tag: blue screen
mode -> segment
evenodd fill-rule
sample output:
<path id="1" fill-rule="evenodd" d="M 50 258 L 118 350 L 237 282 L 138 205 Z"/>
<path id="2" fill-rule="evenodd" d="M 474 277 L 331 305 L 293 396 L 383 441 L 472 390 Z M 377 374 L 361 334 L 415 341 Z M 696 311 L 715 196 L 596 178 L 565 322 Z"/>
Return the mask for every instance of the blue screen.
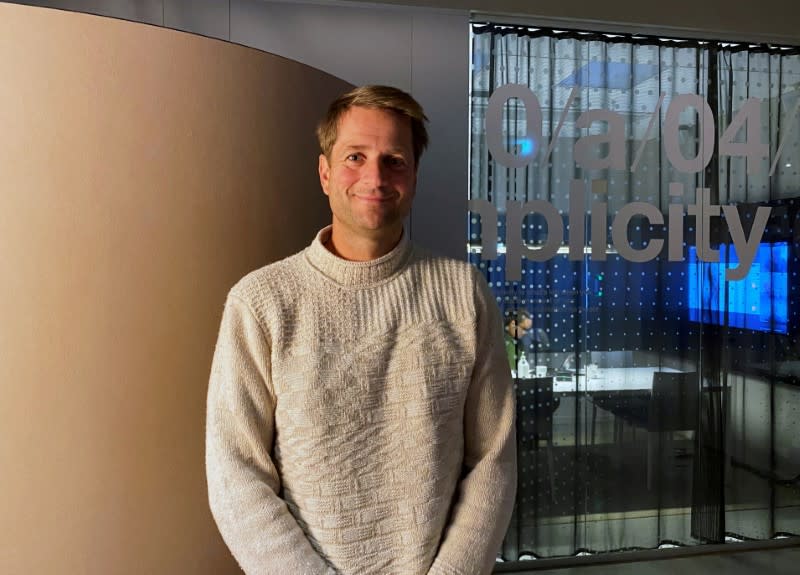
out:
<path id="1" fill-rule="evenodd" d="M 705 262 L 698 260 L 695 246 L 689 246 L 688 300 L 689 320 L 766 332 L 788 333 L 788 274 L 789 244 L 785 243 L 760 244 L 747 276 L 741 280 L 729 281 L 724 278 L 726 269 L 738 267 L 739 263 L 734 246 L 722 244 L 719 248 L 719 262 Z M 727 310 L 727 323 L 724 315 Z"/>

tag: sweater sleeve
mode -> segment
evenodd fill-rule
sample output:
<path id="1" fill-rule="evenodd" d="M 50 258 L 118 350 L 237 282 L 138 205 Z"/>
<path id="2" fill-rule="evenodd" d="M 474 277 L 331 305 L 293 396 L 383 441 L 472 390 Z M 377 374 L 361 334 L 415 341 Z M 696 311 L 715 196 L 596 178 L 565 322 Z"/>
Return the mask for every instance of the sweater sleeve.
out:
<path id="1" fill-rule="evenodd" d="M 225 542 L 247 575 L 295 573 L 315 575 L 336 573 L 315 550 L 289 511 L 285 502 L 280 498 L 280 479 L 271 456 L 273 442 L 275 398 L 271 388 L 269 342 L 249 307 L 235 295 L 229 295 L 226 303 L 212 365 L 207 404 L 206 461 L 210 508 Z"/>
<path id="2" fill-rule="evenodd" d="M 516 489 L 516 465 L 515 410 L 512 381 L 504 344 L 500 314 L 487 285 L 479 275 L 475 273 L 477 300 L 477 354 L 464 411 L 464 466 L 451 515 L 435 560 L 429 571 L 430 575 L 450 575 L 487 574 L 491 572 L 511 517 Z"/>

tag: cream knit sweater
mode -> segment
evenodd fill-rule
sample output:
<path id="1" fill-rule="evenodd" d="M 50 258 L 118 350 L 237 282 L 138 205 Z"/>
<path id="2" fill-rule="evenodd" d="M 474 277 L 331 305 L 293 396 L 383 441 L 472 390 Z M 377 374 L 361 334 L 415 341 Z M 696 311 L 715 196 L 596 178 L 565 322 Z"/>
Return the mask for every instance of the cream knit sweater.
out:
<path id="1" fill-rule="evenodd" d="M 331 229 L 325 227 L 305 251 L 246 275 L 231 291 L 226 302 L 211 373 L 207 417 L 207 473 L 211 509 L 227 545 L 247 574 L 465 574 L 490 573 L 512 511 L 516 479 L 513 392 L 498 310 L 483 279 L 468 263 L 431 256 L 403 240 L 390 254 L 369 262 L 348 262 L 333 255 L 322 245 Z"/>

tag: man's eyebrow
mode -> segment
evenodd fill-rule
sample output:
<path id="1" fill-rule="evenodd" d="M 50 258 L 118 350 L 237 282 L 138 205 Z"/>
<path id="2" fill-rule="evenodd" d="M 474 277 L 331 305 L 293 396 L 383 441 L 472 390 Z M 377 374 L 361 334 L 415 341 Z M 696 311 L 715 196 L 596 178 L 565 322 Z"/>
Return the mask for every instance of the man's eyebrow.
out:
<path id="1" fill-rule="evenodd" d="M 364 150 L 371 149 L 371 146 L 367 145 L 353 144 L 343 144 L 342 149 L 343 152 L 354 151 L 359 151 Z M 399 153 L 409 153 L 410 151 L 401 146 L 397 146 L 399 147 L 392 148 L 384 152 L 390 154 Z"/>
<path id="2" fill-rule="evenodd" d="M 345 144 L 343 147 L 343 151 L 357 150 L 361 150 L 366 149 L 370 146 L 363 145 L 353 144 Z"/>

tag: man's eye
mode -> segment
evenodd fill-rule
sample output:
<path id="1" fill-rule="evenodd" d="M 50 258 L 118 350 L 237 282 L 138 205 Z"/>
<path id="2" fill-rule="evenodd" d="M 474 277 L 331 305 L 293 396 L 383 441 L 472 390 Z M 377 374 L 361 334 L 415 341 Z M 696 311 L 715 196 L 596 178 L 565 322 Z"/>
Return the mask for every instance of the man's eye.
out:
<path id="1" fill-rule="evenodd" d="M 403 158 L 397 157 L 392 157 L 387 160 L 387 161 L 390 166 L 395 167 L 401 167 L 405 166 L 405 161 Z"/>
<path id="2" fill-rule="evenodd" d="M 347 161 L 358 161 L 359 159 L 359 154 L 355 153 L 348 155 L 346 158 Z"/>

